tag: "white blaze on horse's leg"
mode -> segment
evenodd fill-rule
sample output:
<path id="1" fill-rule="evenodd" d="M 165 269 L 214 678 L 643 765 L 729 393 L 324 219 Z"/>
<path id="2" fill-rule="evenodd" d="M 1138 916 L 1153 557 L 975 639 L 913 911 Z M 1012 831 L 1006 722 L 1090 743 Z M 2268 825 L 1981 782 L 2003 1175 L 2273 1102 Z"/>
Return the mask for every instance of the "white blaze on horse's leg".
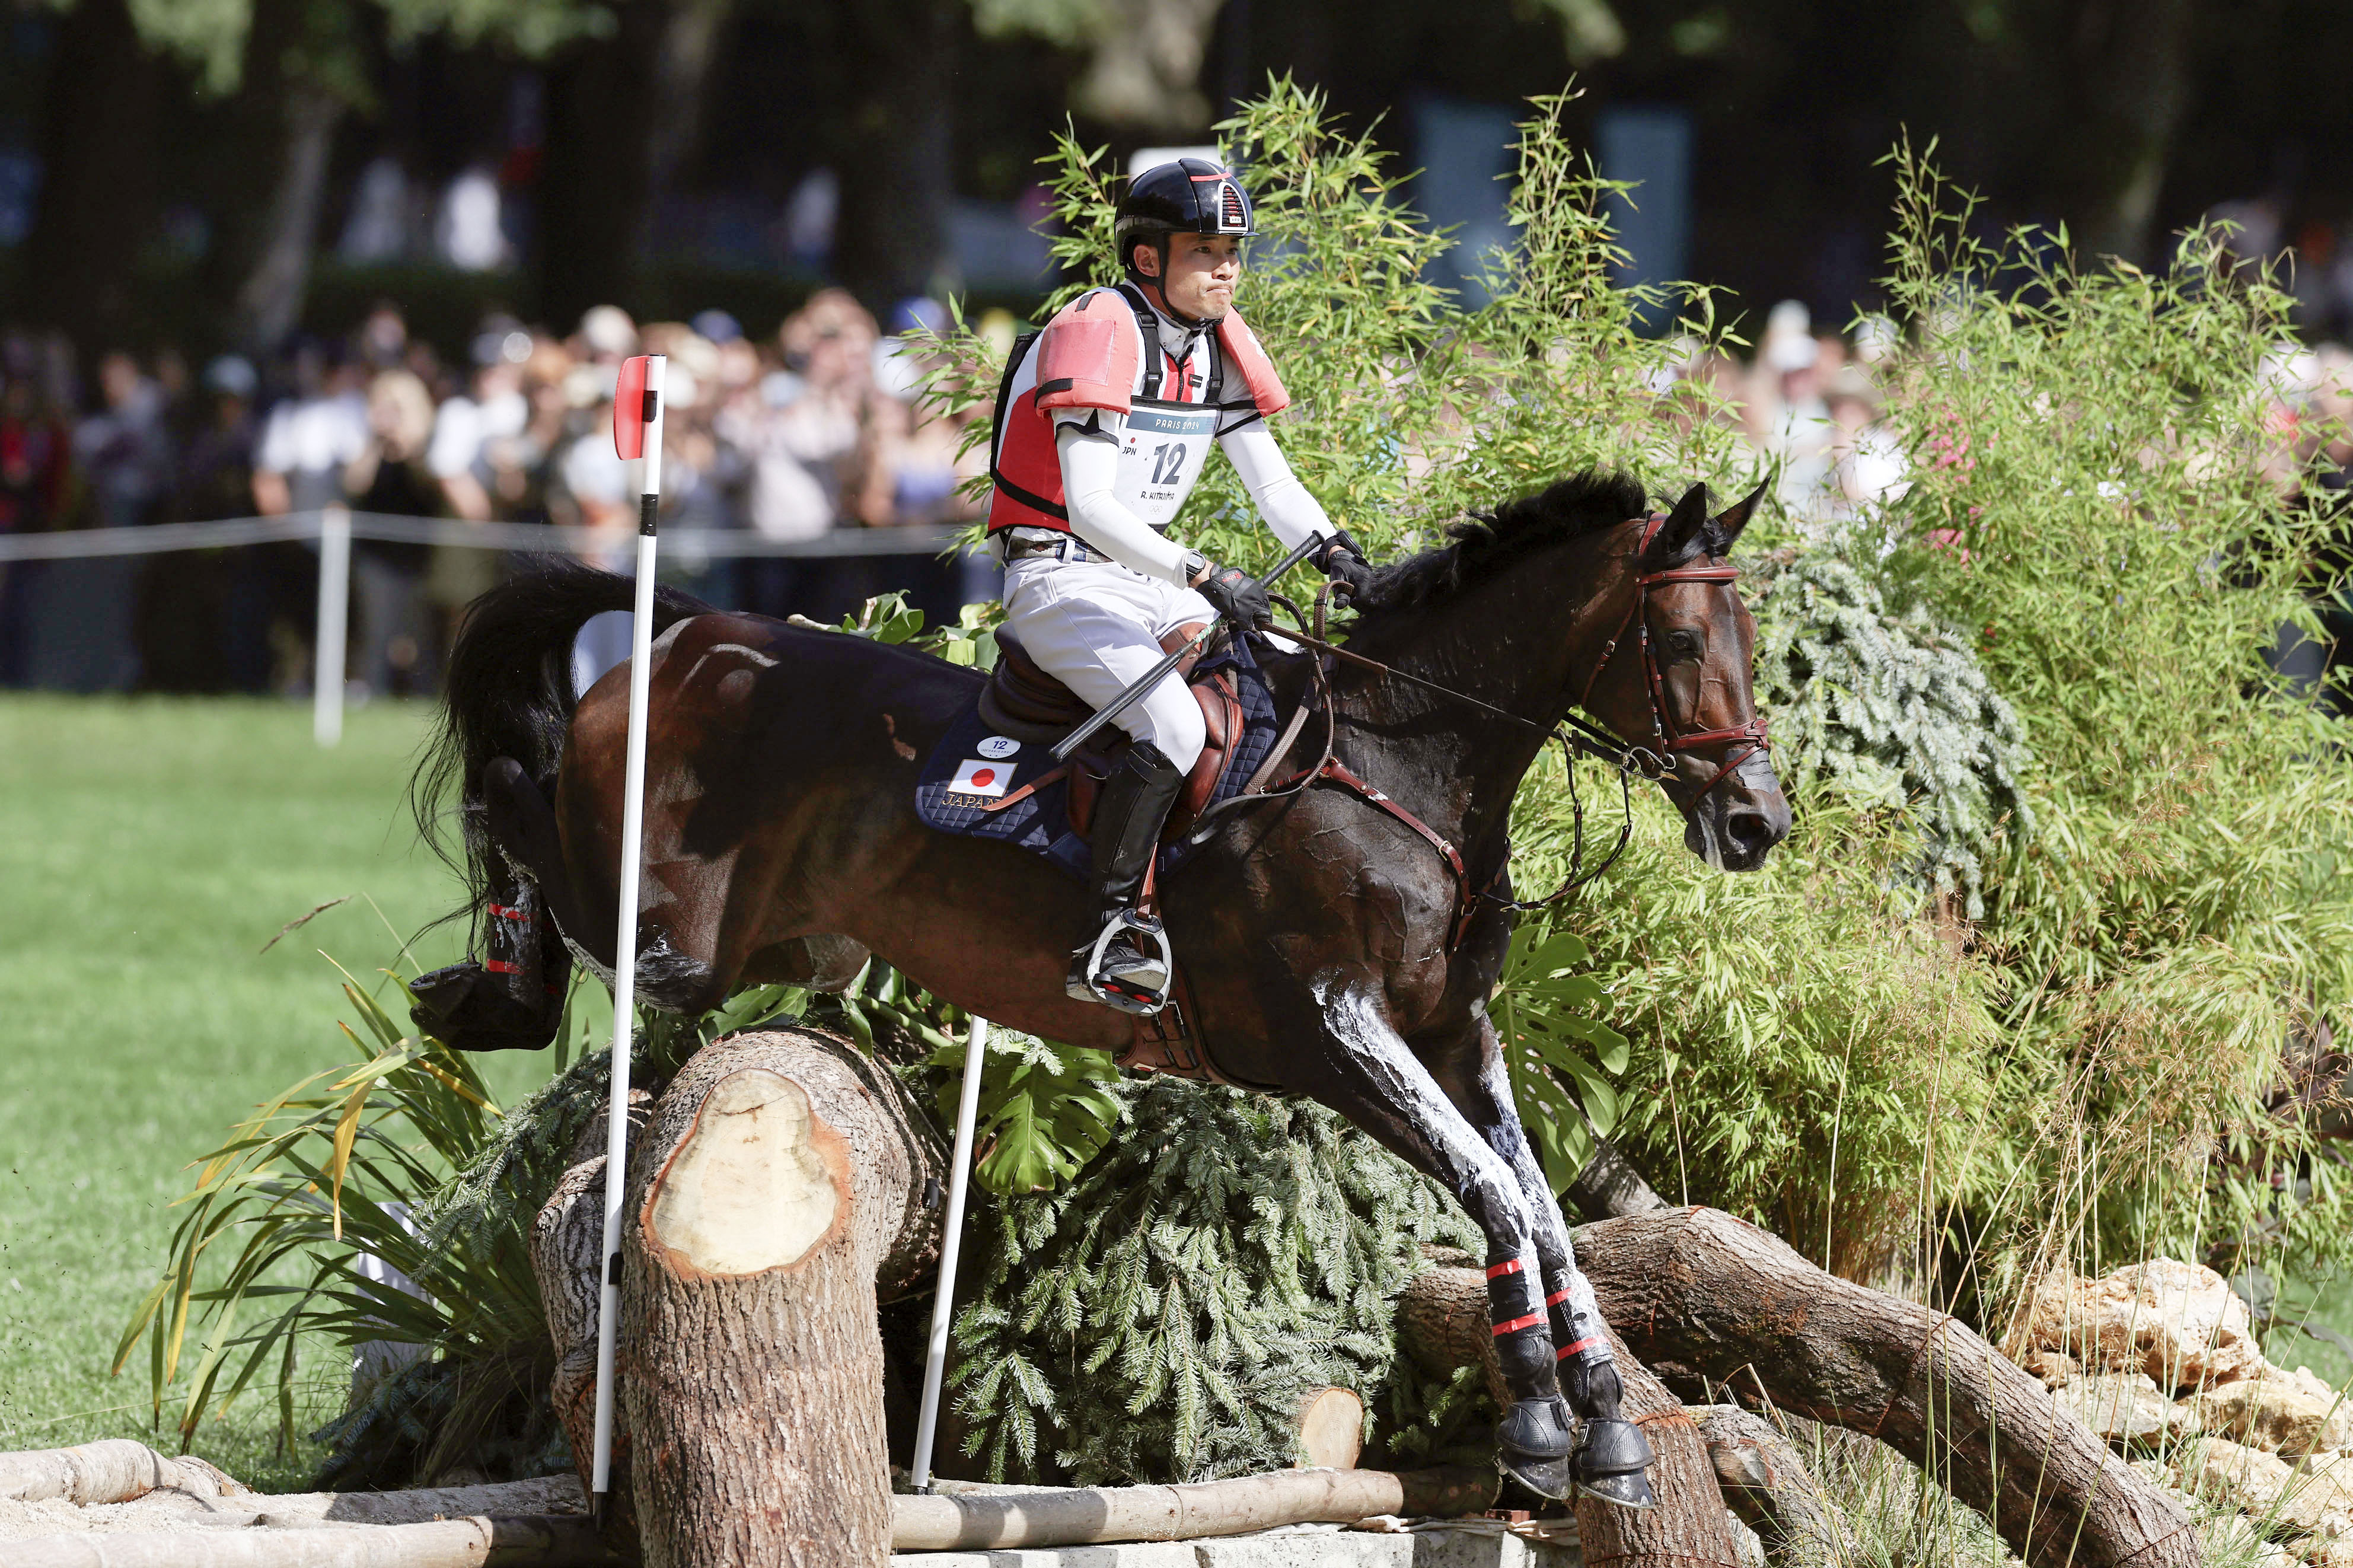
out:
<path id="1" fill-rule="evenodd" d="M 1511 1094 L 1507 1068 L 1499 1052 L 1492 1054 L 1482 1071 L 1481 1088 L 1493 1105 L 1510 1113 L 1518 1139 L 1507 1156 L 1530 1209 L 1533 1260 L 1523 1265 L 1541 1271 L 1529 1276 L 1545 1283 L 1538 1295 L 1550 1296 L 1551 1273 L 1542 1271 L 1550 1263 L 1567 1277 L 1566 1316 L 1577 1331 L 1569 1340 L 1556 1343 L 1555 1350 L 1601 1332 L 1602 1322 L 1590 1284 L 1577 1265 L 1572 1238 L 1556 1200 L 1519 1122 L 1515 1101 Z M 1600 1344 L 1582 1355 L 1587 1361 L 1615 1361 L 1605 1334 Z"/>
<path id="2" fill-rule="evenodd" d="M 654 520 L 659 502 L 665 355 L 649 356 L 646 386 L 652 415 L 644 436 L 641 526 L 638 544 L 614 975 L 614 1019 L 607 1152 L 591 1501 L 598 1510 L 609 1488 L 616 1341 L 619 1311 L 618 1252 L 628 1168 L 628 1105 L 639 878 L 642 857 L 647 733 L 657 547 Z"/>
<path id="3" fill-rule="evenodd" d="M 1366 1088 L 1391 1101 L 1412 1122 L 1441 1168 L 1424 1172 L 1450 1188 L 1467 1214 L 1488 1234 L 1491 1251 L 1500 1243 L 1512 1248 L 1531 1287 L 1541 1278 L 1529 1200 L 1510 1161 L 1480 1134 L 1368 997 L 1320 983 L 1314 988 L 1324 1011 L 1325 1027 L 1366 1073 Z"/>
<path id="4" fill-rule="evenodd" d="M 929 1492 L 931 1481 L 931 1465 L 953 1308 L 953 1300 L 969 1165 L 987 1029 L 987 1021 L 976 1015 L 971 1021 L 954 1147 L 938 1281 L 928 1346 L 911 1480 L 916 1493 Z"/>

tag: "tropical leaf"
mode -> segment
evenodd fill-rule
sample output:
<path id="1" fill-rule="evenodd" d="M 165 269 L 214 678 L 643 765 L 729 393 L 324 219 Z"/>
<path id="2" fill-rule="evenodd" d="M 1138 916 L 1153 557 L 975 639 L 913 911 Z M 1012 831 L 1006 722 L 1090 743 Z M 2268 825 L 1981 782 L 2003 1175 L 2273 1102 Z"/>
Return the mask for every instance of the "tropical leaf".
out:
<path id="1" fill-rule="evenodd" d="M 1620 1101 L 1609 1075 L 1624 1072 L 1630 1054 L 1627 1039 L 1596 1016 L 1609 999 L 1599 980 L 1580 970 L 1591 961 L 1585 938 L 1547 920 L 1523 920 L 1517 927 L 1489 1012 L 1504 1044 L 1504 1055 L 1520 1117 L 1556 1196 L 1564 1192 L 1592 1157 L 1595 1138 L 1609 1136 L 1619 1121 Z"/>

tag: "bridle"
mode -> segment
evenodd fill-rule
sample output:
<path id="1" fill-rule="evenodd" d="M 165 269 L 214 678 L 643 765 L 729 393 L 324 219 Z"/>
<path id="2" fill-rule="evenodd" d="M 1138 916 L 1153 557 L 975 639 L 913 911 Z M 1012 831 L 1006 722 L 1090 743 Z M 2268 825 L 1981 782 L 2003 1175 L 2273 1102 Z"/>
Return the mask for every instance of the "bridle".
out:
<path id="1" fill-rule="evenodd" d="M 1387 678 L 1400 680 L 1541 733 L 1561 744 L 1573 815 L 1574 844 L 1569 870 L 1559 887 L 1539 899 L 1517 900 L 1498 896 L 1491 888 L 1508 880 L 1509 848 L 1487 887 L 1470 893 L 1468 871 L 1457 848 L 1396 801 L 1338 763 L 1333 752 L 1337 724 L 1321 660 L 1315 661 L 1317 703 L 1328 715 L 1321 760 L 1269 789 L 1251 788 L 1201 814 L 1191 834 L 1198 842 L 1223 811 L 1295 794 L 1322 779 L 1348 789 L 1419 834 L 1443 856 L 1458 883 L 1458 911 L 1451 945 L 1461 940 L 1477 903 L 1515 911 L 1549 908 L 1606 872 L 1622 855 L 1631 834 L 1630 779 L 1662 780 L 1673 768 L 1674 754 L 1730 741 L 1736 748 L 1681 809 L 1688 821 L 1709 792 L 1757 754 L 1770 752 L 1767 718 L 1757 710 L 1735 727 L 1697 731 L 1681 729 L 1669 713 L 1665 683 L 1649 632 L 1646 609 L 1651 588 L 1676 583 L 1731 584 L 1740 573 L 1729 565 L 1692 565 L 1632 575 L 1633 592 L 1624 616 L 1594 665 L 1575 706 L 1585 706 L 1630 626 L 1635 630 L 1651 719 L 1651 746 L 1632 745 L 1573 710 L 1554 726 L 1544 726 L 1472 695 L 1333 644 L 1323 637 L 1330 583 L 1318 589 L 1311 634 L 1298 607 L 1281 596 L 1271 596 L 1301 627 L 1281 636 Z M 1574 764 L 1578 753 L 1603 762 L 1616 769 L 1621 788 L 1621 830 L 1610 852 L 1589 870 L 1585 869 L 1584 819 Z M 1653 513 L 1638 521 L 1645 525 L 1630 558 L 1638 564 L 1669 518 Z M 1303 705 L 1268 761 L 1286 751 L 1308 709 Z"/>
<path id="2" fill-rule="evenodd" d="M 1624 619 L 1603 650 L 1577 701 L 1579 707 L 1585 706 L 1630 626 L 1636 629 L 1652 724 L 1653 758 L 1671 764 L 1673 754 L 1709 745 L 1734 743 L 1736 747 L 1683 809 L 1688 818 L 1709 792 L 1754 755 L 1770 750 L 1767 719 L 1754 706 L 1748 718 L 1739 726 L 1714 730 L 1686 731 L 1676 728 L 1669 712 L 1663 678 L 1650 634 L 1646 611 L 1649 594 L 1655 586 L 1678 583 L 1729 584 L 1738 579 L 1739 570 L 1728 563 L 1721 565 L 1691 565 L 1635 576 L 1635 590 Z M 1632 556 L 1639 563 L 1667 520 L 1663 514 L 1654 514 L 1644 519 L 1644 531 Z M 1630 759 L 1639 748 L 1628 748 L 1624 756 Z"/>

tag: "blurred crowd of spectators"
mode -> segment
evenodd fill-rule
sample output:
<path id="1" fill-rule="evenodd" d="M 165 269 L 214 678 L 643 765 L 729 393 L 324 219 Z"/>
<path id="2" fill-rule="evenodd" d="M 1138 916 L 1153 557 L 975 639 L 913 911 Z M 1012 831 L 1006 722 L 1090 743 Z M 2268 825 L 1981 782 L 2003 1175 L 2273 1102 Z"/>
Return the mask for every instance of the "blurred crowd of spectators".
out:
<path id="1" fill-rule="evenodd" d="M 2340 717 L 2353 716 L 2353 351 L 2330 341 L 2310 347 L 2284 346 L 2267 360 L 2263 376 L 2268 423 L 2276 440 L 2263 453 L 2263 477 L 2288 504 L 2330 522 L 2304 566 L 2304 591 L 2313 609 L 2319 634 L 2293 624 L 2281 627 L 2269 661 L 2291 685 Z"/>
<path id="2" fill-rule="evenodd" d="M 839 529 L 953 525 L 972 514 L 957 489 L 986 454 L 958 458 L 965 420 L 923 414 L 917 392 L 927 366 L 907 334 L 944 323 L 936 302 L 913 299 L 897 309 L 889 333 L 845 291 L 826 289 L 762 340 L 723 312 L 642 326 L 615 306 L 591 309 L 566 337 L 497 316 L 482 323 L 464 364 L 448 364 L 384 303 L 344 342 L 304 341 L 267 371 L 235 355 L 194 368 L 177 355 L 107 354 L 82 376 L 69 344 L 23 333 L 0 337 L 0 534 L 281 514 L 343 503 L 355 512 L 482 522 L 556 523 L 590 530 L 589 557 L 617 567 L 628 562 L 638 503 L 611 443 L 611 399 L 620 361 L 635 353 L 666 354 L 665 554 L 684 566 L 691 588 L 733 608 L 829 619 L 892 587 L 955 603 L 955 567 L 924 556 L 712 558 L 695 546 L 707 531 L 744 529 L 774 540 L 806 540 Z M 65 639 L 99 662 L 63 683 L 172 690 L 293 690 L 306 682 L 316 595 L 315 553 L 297 544 L 47 565 L 43 571 L 90 579 L 46 597 L 119 627 Z M 497 550 L 357 540 L 353 559 L 353 677 L 375 693 L 429 692 L 456 611 L 507 568 Z M 0 563 L 0 683 L 25 679 L 42 610 L 27 599 L 33 573 Z"/>
<path id="3" fill-rule="evenodd" d="M 641 326 L 614 306 L 594 308 L 563 338 L 501 317 L 483 322 L 463 366 L 448 364 L 384 304 L 344 343 L 305 341 L 266 374 L 235 355 L 193 369 L 175 355 L 105 355 L 81 386 L 69 346 L 50 337 L 0 335 L 0 534 L 278 514 L 343 503 L 358 513 L 578 526 L 598 564 L 627 568 L 637 501 L 609 438 L 618 364 L 638 352 L 669 355 L 664 484 L 666 569 L 714 602 L 769 614 L 835 619 L 874 594 L 902 588 L 936 615 L 975 595 L 964 567 L 926 555 L 715 557 L 697 543 L 720 530 L 801 542 L 835 531 L 969 522 L 978 503 L 960 491 L 986 464 L 985 450 L 958 452 L 976 408 L 942 418 L 923 403 L 922 334 L 944 324 L 941 306 L 921 299 L 899 306 L 888 332 L 845 291 L 826 289 L 761 340 L 723 313 Z M 64 642 L 94 651 L 78 672 L 28 670 L 43 608 L 26 603 L 27 569 L 0 563 L 0 682 L 169 690 L 301 690 L 308 679 L 317 577 L 315 546 L 291 544 L 47 565 L 77 580 L 48 596 L 47 613 L 76 618 Z M 1665 383 L 1704 383 L 1716 396 L 1716 416 L 1736 425 L 1787 516 L 1820 534 L 1901 498 L 1909 482 L 1905 439 L 1887 423 L 1878 369 L 1898 343 L 1894 323 L 1868 316 L 1850 334 L 1817 331 L 1804 304 L 1786 301 L 1771 309 L 1750 360 L 1691 344 L 1673 360 Z M 351 674 L 370 692 L 429 693 L 459 609 L 510 567 L 500 550 L 358 540 L 353 543 Z M 2326 344 L 2282 350 L 2266 368 L 2278 484 L 2302 503 L 2344 512 L 2353 467 L 2353 351 Z M 2313 569 L 2326 640 L 2284 629 L 2273 662 L 2296 683 L 2317 688 L 2332 668 L 2353 662 L 2353 612 L 2334 586 L 2353 572 L 2353 541 Z M 1010 318 L 983 325 L 1008 344 Z"/>
<path id="4" fill-rule="evenodd" d="M 1885 402 L 1876 369 L 1896 344 L 1896 328 L 1883 318 L 1866 318 L 1851 338 L 1836 332 L 1815 332 L 1808 306 L 1787 300 L 1771 308 L 1753 360 L 1745 362 L 1723 351 L 1689 344 L 1673 366 L 1672 379 L 1704 383 L 1716 396 L 1754 454 L 1757 471 L 1777 473 L 1777 500 L 1786 514 L 1815 530 L 1901 497 L 1907 484 L 1908 464 L 1902 439 L 1884 423 Z"/>

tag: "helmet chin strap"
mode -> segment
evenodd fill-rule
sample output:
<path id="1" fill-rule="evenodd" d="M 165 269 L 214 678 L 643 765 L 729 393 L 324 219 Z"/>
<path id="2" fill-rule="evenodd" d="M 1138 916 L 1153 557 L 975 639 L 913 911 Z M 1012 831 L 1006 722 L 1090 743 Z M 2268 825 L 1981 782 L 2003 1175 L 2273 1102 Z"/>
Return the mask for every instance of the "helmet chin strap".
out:
<path id="1" fill-rule="evenodd" d="M 1128 270 L 1131 277 L 1155 308 L 1171 321 L 1194 332 L 1203 331 L 1215 326 L 1222 317 L 1195 318 L 1176 310 L 1167 300 L 1162 280 L 1139 272 L 1132 265 Z M 1164 278 L 1167 268 L 1168 242 L 1165 238 L 1160 245 Z"/>

